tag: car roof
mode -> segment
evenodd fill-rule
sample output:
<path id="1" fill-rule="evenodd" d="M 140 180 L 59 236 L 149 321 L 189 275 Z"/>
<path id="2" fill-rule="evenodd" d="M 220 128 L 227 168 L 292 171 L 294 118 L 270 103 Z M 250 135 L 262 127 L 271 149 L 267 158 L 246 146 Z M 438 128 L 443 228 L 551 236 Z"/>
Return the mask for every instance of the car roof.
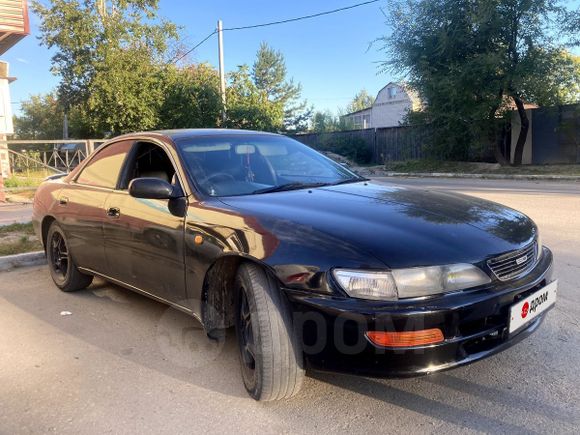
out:
<path id="1" fill-rule="evenodd" d="M 197 129 L 183 129 L 159 130 L 142 133 L 144 134 L 153 133 L 163 135 L 173 140 L 184 139 L 193 137 L 206 136 L 235 135 L 275 135 L 275 133 L 249 130 L 218 128 L 201 128 Z"/>

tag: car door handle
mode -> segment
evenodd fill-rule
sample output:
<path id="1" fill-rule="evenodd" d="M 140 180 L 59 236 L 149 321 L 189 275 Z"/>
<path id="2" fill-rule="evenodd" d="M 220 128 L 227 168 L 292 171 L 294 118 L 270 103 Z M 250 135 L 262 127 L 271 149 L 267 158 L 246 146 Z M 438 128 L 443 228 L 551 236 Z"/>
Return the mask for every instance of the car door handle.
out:
<path id="1" fill-rule="evenodd" d="M 108 209 L 107 210 L 107 216 L 112 217 L 119 217 L 120 215 L 120 209 L 116 207 L 112 207 Z"/>
<path id="2" fill-rule="evenodd" d="M 64 206 L 68 204 L 68 198 L 66 197 L 60 197 L 59 200 L 59 205 L 60 205 Z"/>

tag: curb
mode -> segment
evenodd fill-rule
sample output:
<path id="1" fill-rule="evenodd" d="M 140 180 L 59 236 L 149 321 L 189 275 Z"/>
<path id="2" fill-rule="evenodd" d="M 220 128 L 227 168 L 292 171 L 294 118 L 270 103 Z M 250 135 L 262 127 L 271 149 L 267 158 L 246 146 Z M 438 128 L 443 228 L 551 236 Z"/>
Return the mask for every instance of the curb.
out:
<path id="1" fill-rule="evenodd" d="M 0 272 L 7 271 L 17 268 L 23 267 L 27 267 L 39 265 L 46 264 L 46 259 L 44 251 L 33 252 L 6 256 L 0 257 Z"/>
<path id="2" fill-rule="evenodd" d="M 384 172 L 383 175 L 371 174 L 368 176 L 375 177 L 396 177 L 419 178 L 450 178 L 473 179 L 510 180 L 541 180 L 564 181 L 573 181 L 580 182 L 580 176 L 569 175 L 527 174 L 529 175 L 519 174 L 477 174 L 455 173 L 412 173 L 390 172 Z"/>

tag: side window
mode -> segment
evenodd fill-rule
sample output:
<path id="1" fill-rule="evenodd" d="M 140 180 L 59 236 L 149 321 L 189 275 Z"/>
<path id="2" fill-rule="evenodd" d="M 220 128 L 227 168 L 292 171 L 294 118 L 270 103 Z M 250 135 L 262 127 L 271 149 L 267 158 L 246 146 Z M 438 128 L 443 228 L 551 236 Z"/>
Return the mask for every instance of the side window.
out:
<path id="1" fill-rule="evenodd" d="M 175 170 L 171 161 L 166 152 L 158 145 L 146 142 L 139 142 L 134 144 L 135 148 L 130 154 L 130 158 L 127 163 L 125 172 L 119 186 L 120 189 L 127 189 L 131 180 L 144 177 L 159 178 L 172 184 L 176 184 Z"/>
<path id="2" fill-rule="evenodd" d="M 126 156 L 132 145 L 132 141 L 121 141 L 109 145 L 96 154 L 94 158 L 90 161 L 77 178 L 76 182 L 80 184 L 114 189 L 116 186 L 120 171 Z"/>

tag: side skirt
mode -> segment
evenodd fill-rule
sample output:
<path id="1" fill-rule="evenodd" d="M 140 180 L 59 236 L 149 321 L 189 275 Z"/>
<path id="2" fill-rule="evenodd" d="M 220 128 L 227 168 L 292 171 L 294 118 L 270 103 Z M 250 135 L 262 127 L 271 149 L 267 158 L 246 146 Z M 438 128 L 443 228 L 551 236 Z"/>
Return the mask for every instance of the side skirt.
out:
<path id="1" fill-rule="evenodd" d="M 186 307 L 167 300 L 163 298 L 157 296 L 139 288 L 116 279 L 106 275 L 87 268 L 81 267 L 77 267 L 81 272 L 89 274 L 100 277 L 104 279 L 113 283 L 157 301 L 163 303 L 183 312 L 192 316 L 203 325 L 200 316 L 195 313 L 190 309 Z"/>

